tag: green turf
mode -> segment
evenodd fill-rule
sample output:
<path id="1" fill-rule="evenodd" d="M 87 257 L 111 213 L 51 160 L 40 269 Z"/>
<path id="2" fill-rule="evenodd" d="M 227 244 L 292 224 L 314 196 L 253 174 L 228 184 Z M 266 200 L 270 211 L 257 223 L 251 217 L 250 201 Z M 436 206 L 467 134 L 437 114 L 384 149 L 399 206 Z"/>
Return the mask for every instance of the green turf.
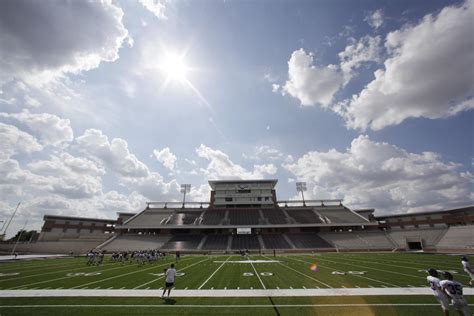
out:
<path id="1" fill-rule="evenodd" d="M 426 315 L 440 315 L 440 308 L 431 296 L 410 296 L 396 297 L 390 296 L 362 297 L 346 297 L 342 299 L 338 297 L 282 297 L 262 298 L 173 298 L 164 300 L 159 298 L 65 298 L 9 298 L 0 300 L 0 312 L 2 316 L 11 315 L 102 315 L 260 315 L 363 315 L 381 315 L 386 316 L 395 315 L 418 316 L 422 313 Z M 346 306 L 327 306 L 333 304 Z M 451 312 L 455 315 L 455 311 L 451 308 Z M 377 304 L 384 304 L 384 306 L 377 306 Z"/>
<path id="2" fill-rule="evenodd" d="M 411 253 L 325 253 L 272 256 L 258 255 L 251 256 L 252 260 L 276 260 L 280 262 L 252 263 L 230 263 L 246 259 L 236 255 L 208 256 L 183 256 L 177 264 L 172 255 L 156 263 L 141 265 L 134 263 L 110 263 L 108 257 L 101 266 L 87 266 L 85 258 L 54 259 L 0 263 L 0 290 L 13 289 L 96 289 L 135 289 L 158 289 L 164 286 L 164 278 L 157 275 L 174 262 L 178 271 L 185 274 L 176 278 L 176 289 L 292 289 L 336 288 L 427 287 L 425 269 L 432 268 L 455 271 L 454 278 L 466 285 L 470 279 L 462 270 L 459 256 Z M 432 296 L 379 296 L 362 297 L 347 296 L 343 297 L 285 297 L 259 298 L 255 297 L 225 298 L 194 298 L 186 297 L 163 300 L 156 298 L 102 298 L 98 297 L 84 298 L 16 298 L 0 299 L 0 315 L 126 315 L 265 315 L 421 315 L 439 315 L 441 310 Z M 360 306 L 321 306 L 321 304 L 364 304 Z M 318 264 L 317 272 L 310 271 L 309 266 L 314 263 Z M 65 305 L 54 307 L 34 307 L 40 305 Z M 474 296 L 467 299 L 473 304 Z M 377 306 L 372 304 L 389 304 L 386 306 Z M 22 305 L 22 307 L 9 307 L 12 305 Z M 395 304 L 416 304 L 408 306 Z M 212 308 L 205 305 L 219 305 Z M 86 305 L 70 307 L 66 305 Z M 83 273 L 96 273 L 88 276 Z M 293 306 L 300 304 L 312 306 Z M 19 273 L 14 276 L 7 273 Z"/>

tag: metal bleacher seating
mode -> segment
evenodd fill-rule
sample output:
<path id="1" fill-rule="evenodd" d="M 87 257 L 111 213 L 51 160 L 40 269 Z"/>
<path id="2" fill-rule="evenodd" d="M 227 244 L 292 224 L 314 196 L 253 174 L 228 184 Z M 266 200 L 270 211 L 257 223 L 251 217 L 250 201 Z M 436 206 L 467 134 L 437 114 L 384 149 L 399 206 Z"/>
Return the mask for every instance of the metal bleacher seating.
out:
<path id="1" fill-rule="evenodd" d="M 224 250 L 227 248 L 228 240 L 229 236 L 227 235 L 208 235 L 207 238 L 202 247 L 203 250 Z"/>
<path id="2" fill-rule="evenodd" d="M 162 246 L 162 249 L 171 250 L 196 250 L 199 245 L 204 235 L 184 234 L 180 235 L 175 235 L 166 243 Z"/>
<path id="3" fill-rule="evenodd" d="M 229 213 L 230 224 L 233 225 L 255 225 L 259 224 L 259 220 L 260 216 L 259 210 L 240 209 L 236 209 L 234 210 L 230 210 Z"/>
<path id="4" fill-rule="evenodd" d="M 290 234 L 286 234 L 290 239 L 292 241 L 296 248 L 303 248 L 308 249 L 315 248 L 313 249 L 320 248 L 335 248 L 329 243 L 323 239 L 315 233 L 294 233 Z"/>
<path id="5" fill-rule="evenodd" d="M 358 215 L 343 207 L 329 207 L 318 207 L 316 210 L 321 216 L 329 220 L 329 223 L 358 223 L 366 221 L 364 218 Z"/>
<path id="6" fill-rule="evenodd" d="M 235 250 L 244 249 L 260 249 L 261 247 L 259 243 L 258 238 L 256 235 L 233 235 L 232 244 L 231 248 Z"/>
<path id="7" fill-rule="evenodd" d="M 290 216 L 298 223 L 303 223 L 301 224 L 310 223 L 321 223 L 323 222 L 319 216 L 310 209 L 301 209 L 297 210 L 293 210 L 290 212 L 288 212 L 289 216 Z"/>
<path id="8" fill-rule="evenodd" d="M 199 212 L 175 212 L 170 219 L 166 224 L 169 225 L 190 225 L 194 223 L 194 221 L 202 214 Z"/>
<path id="9" fill-rule="evenodd" d="M 268 221 L 271 224 L 287 224 L 287 218 L 281 209 L 277 208 L 274 208 L 270 209 L 263 209 L 262 211 L 264 216 Z"/>
<path id="10" fill-rule="evenodd" d="M 263 234 L 265 235 L 261 235 L 263 241 L 266 249 L 288 249 L 292 248 L 286 240 L 282 235 L 272 234 Z"/>
<path id="11" fill-rule="evenodd" d="M 201 223 L 201 225 L 219 225 L 222 221 L 224 219 L 225 213 L 226 211 L 222 209 L 210 209 L 206 211 L 205 211 L 203 215 L 203 219 Z"/>

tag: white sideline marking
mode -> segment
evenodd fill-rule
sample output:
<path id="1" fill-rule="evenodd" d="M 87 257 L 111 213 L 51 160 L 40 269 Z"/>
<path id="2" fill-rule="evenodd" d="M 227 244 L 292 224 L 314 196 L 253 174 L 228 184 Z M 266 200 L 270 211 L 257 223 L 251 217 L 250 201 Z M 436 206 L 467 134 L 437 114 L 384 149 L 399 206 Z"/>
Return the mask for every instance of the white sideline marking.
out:
<path id="1" fill-rule="evenodd" d="M 145 308 L 273 308 L 277 307 L 282 308 L 294 308 L 309 307 L 313 308 L 340 307 L 359 307 L 382 306 L 439 306 L 439 304 L 430 303 L 426 304 L 410 303 L 396 303 L 392 304 L 388 303 L 375 303 L 373 304 L 286 304 L 264 305 L 135 305 L 107 305 L 103 304 L 93 305 L 6 305 L 0 306 L 0 308 L 67 308 L 76 307 L 83 308 L 87 307 L 94 308 L 98 307 L 103 308 Z M 467 304 L 470 306 L 474 306 L 474 304 Z"/>
<path id="2" fill-rule="evenodd" d="M 313 289 L 274 289 L 234 290 L 229 289 L 225 290 L 175 290 L 172 297 L 257 297 L 280 296 L 290 297 L 299 296 L 378 296 L 382 295 L 393 296 L 433 295 L 430 287 L 408 288 L 375 288 L 335 288 Z M 40 289 L 38 290 L 4 290 L 0 291 L 0 298 L 9 297 L 160 297 L 162 293 L 161 289 L 142 290 L 120 289 L 109 290 L 103 289 L 99 290 L 69 289 L 55 290 L 57 289 L 47 290 Z M 470 296 L 474 296 L 474 288 L 464 288 L 464 295 Z"/>
<path id="3" fill-rule="evenodd" d="M 215 273 L 212 273 L 206 281 L 204 281 L 198 289 L 200 289 L 215 275 L 224 265 L 231 257 L 230 255 L 227 259 L 228 260 L 223 261 L 221 265 L 213 272 Z M 215 260 L 214 262 L 216 262 Z"/>

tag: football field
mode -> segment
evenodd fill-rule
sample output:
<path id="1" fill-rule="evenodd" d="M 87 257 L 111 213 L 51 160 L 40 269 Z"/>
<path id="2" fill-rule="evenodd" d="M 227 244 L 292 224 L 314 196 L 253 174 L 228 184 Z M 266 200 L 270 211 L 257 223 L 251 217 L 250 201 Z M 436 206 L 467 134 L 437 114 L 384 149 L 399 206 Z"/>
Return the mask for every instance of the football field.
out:
<path id="1" fill-rule="evenodd" d="M 248 259 L 237 255 L 183 255 L 177 264 L 173 255 L 154 263 L 141 265 L 134 263 L 111 263 L 107 257 L 101 266 L 87 266 L 85 258 L 48 259 L 0 264 L 0 315 L 7 315 L 46 315 L 122 315 L 139 314 L 220 315 L 224 314 L 269 315 L 415 315 L 421 314 L 434 315 L 440 314 L 440 307 L 430 293 L 426 280 L 426 269 L 432 268 L 453 273 L 455 279 L 465 285 L 465 295 L 472 305 L 474 290 L 468 286 L 469 277 L 462 271 L 459 256 L 412 253 L 326 253 L 320 254 L 278 255 L 251 255 Z M 172 263 L 176 264 L 177 278 L 169 299 L 160 299 L 164 282 L 163 271 Z"/>

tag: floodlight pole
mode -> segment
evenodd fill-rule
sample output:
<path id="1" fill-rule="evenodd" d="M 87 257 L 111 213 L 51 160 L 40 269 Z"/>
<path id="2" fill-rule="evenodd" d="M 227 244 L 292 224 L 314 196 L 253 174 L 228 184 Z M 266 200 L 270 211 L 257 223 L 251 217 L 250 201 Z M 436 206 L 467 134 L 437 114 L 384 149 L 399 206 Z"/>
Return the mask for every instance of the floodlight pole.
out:
<path id="1" fill-rule="evenodd" d="M 19 207 L 21 203 L 22 202 L 19 202 L 16 207 L 12 215 L 9 220 L 6 224 L 6 226 L 3 232 L 3 233 L 6 237 L 6 233 Z M 5 227 L 5 223 L 2 227 L 2 230 L 4 225 Z"/>
<path id="2" fill-rule="evenodd" d="M 25 230 L 26 226 L 28 222 L 28 218 L 25 222 L 25 223 L 22 229 L 21 230 L 17 240 L 12 250 L 11 255 L 12 257 L 20 240 L 22 235 Z"/>
<path id="3" fill-rule="evenodd" d="M 296 182 L 296 190 L 300 192 L 301 192 L 303 202 L 303 206 L 306 207 L 304 196 L 304 193 L 303 193 L 307 188 L 306 186 L 306 182 Z"/>
<path id="4" fill-rule="evenodd" d="M 182 184 L 181 187 L 181 191 L 183 194 L 183 201 L 182 208 L 185 208 L 185 203 L 186 193 L 190 191 L 191 185 L 192 184 Z"/>

